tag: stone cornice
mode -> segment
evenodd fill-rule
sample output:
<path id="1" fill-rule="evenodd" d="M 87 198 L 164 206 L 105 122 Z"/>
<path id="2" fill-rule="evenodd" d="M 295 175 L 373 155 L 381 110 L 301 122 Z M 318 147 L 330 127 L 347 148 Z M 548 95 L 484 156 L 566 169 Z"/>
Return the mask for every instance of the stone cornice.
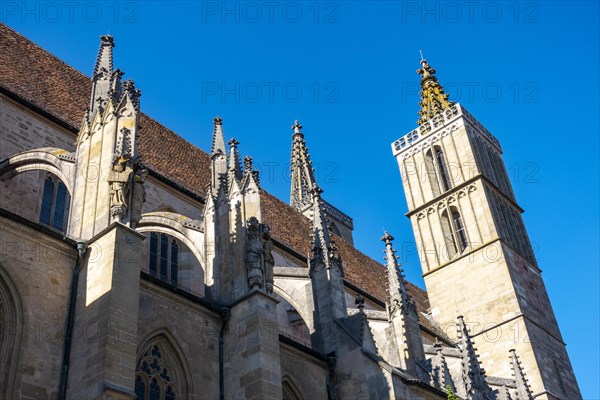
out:
<path id="1" fill-rule="evenodd" d="M 444 201 L 449 197 L 466 188 L 470 185 L 475 183 L 478 180 L 480 180 L 493 190 L 512 206 L 521 213 L 525 212 L 518 204 L 499 189 L 495 184 L 482 174 L 478 173 L 469 179 L 452 188 L 441 195 L 405 213 L 405 216 L 409 218 L 418 213 L 428 208 Z"/>
<path id="2" fill-rule="evenodd" d="M 412 154 L 416 149 L 419 149 L 423 146 L 416 146 L 430 139 L 433 139 L 440 136 L 445 136 L 453 131 L 452 124 L 460 120 L 466 121 L 472 128 L 484 138 L 502 154 L 502 150 L 499 141 L 477 120 L 460 104 L 455 104 L 443 112 L 425 122 L 422 126 L 414 130 L 403 136 L 391 144 L 394 156 L 406 158 Z M 406 155 L 409 150 L 413 151 Z"/>
<path id="3" fill-rule="evenodd" d="M 463 190 L 481 178 L 486 179 L 482 174 L 478 174 L 473 177 L 465 181 L 449 190 L 445 192 L 441 195 L 407 212 L 405 216 L 409 218 L 418 213 L 432 206 L 434 206 L 445 201 L 449 197 Z"/>

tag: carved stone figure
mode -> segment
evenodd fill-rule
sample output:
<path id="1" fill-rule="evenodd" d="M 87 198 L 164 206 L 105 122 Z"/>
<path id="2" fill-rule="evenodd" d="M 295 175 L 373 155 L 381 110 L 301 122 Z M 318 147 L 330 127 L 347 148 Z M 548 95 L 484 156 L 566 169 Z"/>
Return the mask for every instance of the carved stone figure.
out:
<path id="1" fill-rule="evenodd" d="M 148 175 L 148 171 L 146 169 L 140 168 L 135 173 L 133 177 L 133 181 L 131 185 L 130 216 L 130 226 L 135 229 L 137 225 L 141 219 L 142 209 L 143 204 L 146 199 L 146 195 L 144 185 L 144 183 Z"/>
<path id="2" fill-rule="evenodd" d="M 122 158 L 117 158 L 113 166 L 113 170 L 110 173 L 108 179 L 110 186 L 110 214 L 116 221 L 121 222 L 125 219 L 127 208 L 127 203 L 125 194 L 128 189 L 130 177 L 132 173 L 131 167 L 127 166 L 127 160 Z"/>
<path id="3" fill-rule="evenodd" d="M 263 259 L 263 245 L 261 241 L 259 232 L 260 228 L 260 225 L 258 221 L 255 217 L 251 217 L 248 221 L 247 226 L 247 239 L 245 247 L 245 263 L 248 274 L 248 283 L 251 288 L 259 288 L 263 287 L 264 280 Z"/>
<path id="4" fill-rule="evenodd" d="M 399 300 L 396 298 L 392 300 L 391 304 L 389 304 L 388 309 L 388 317 L 389 321 L 392 321 L 396 314 L 399 310 L 401 306 Z"/>
<path id="5" fill-rule="evenodd" d="M 273 292 L 273 285 L 274 281 L 273 277 L 274 259 L 272 252 L 273 244 L 271 238 L 269 225 L 265 225 L 261 225 L 262 229 L 263 251 L 264 264 L 265 272 L 265 288 L 267 293 L 270 294 Z"/>

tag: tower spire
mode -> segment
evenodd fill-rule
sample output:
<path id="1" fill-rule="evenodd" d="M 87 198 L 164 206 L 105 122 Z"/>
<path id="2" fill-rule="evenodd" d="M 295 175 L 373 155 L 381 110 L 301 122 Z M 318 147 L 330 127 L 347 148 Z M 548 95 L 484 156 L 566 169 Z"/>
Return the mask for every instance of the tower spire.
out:
<path id="1" fill-rule="evenodd" d="M 113 81 L 116 82 L 116 91 L 120 90 L 120 78 L 122 74 L 121 70 L 114 71 L 117 72 L 113 77 L 113 54 L 114 40 L 111 35 L 104 35 L 100 37 L 100 46 L 97 57 L 92 76 L 92 90 L 88 116 L 90 119 L 94 116 L 96 112 L 104 109 L 109 96 Z"/>
<path id="2" fill-rule="evenodd" d="M 395 254 L 396 250 L 393 249 L 392 242 L 395 239 L 386 231 L 381 239 L 385 244 L 386 261 L 388 274 L 388 282 L 389 300 L 387 305 L 389 322 L 392 326 L 396 342 L 395 348 L 398 354 L 394 354 L 403 369 L 414 375 L 418 374 L 417 367 L 417 361 L 425 359 L 418 315 L 415 303 L 410 297 L 405 280 Z"/>
<path id="3" fill-rule="evenodd" d="M 304 134 L 301 132 L 302 126 L 297 119 L 291 128 L 294 131 L 293 136 L 291 160 L 291 182 L 290 205 L 300 211 L 304 211 L 312 203 L 311 191 L 316 182 L 309 153 L 304 138 Z"/>
<path id="4" fill-rule="evenodd" d="M 445 93 L 443 87 L 439 82 L 435 74 L 436 72 L 423 57 L 421 52 L 421 68 L 417 70 L 417 73 L 421 75 L 421 89 L 420 94 L 421 100 L 419 103 L 421 109 L 418 113 L 420 117 L 417 123 L 421 126 L 425 125 L 428 120 L 434 117 L 446 109 L 450 108 L 455 103 L 448 100 L 448 94 Z"/>
<path id="5" fill-rule="evenodd" d="M 516 388 L 516 400 L 533 400 L 533 396 L 532 394 L 520 362 L 516 353 L 515 349 L 510 349 L 511 367 L 515 378 Z"/>

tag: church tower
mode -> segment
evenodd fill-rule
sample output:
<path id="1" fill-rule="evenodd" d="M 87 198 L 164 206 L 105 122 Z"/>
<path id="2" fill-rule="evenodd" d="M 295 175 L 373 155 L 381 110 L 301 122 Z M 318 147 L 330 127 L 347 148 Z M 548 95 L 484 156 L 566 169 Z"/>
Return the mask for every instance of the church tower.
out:
<path id="1" fill-rule="evenodd" d="M 408 206 L 408 213 L 414 232 L 433 317 L 443 331 L 452 336 L 456 329 L 456 319 L 462 315 L 488 375 L 512 378 L 512 365 L 506 356 L 512 348 L 520 355 L 520 365 L 527 375 L 535 399 L 581 399 L 580 392 L 521 215 L 523 211 L 516 201 L 502 157 L 502 149 L 498 140 L 461 105 L 451 102 L 435 75 L 435 70 L 423 59 L 418 73 L 421 77 L 421 94 L 419 127 L 392 143 L 392 151 L 398 162 Z"/>

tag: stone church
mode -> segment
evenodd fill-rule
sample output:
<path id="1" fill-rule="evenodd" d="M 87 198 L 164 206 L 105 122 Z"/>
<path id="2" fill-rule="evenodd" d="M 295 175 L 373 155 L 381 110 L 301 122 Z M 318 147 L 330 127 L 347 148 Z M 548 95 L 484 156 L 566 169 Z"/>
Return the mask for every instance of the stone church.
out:
<path id="1" fill-rule="evenodd" d="M 215 116 L 211 152 L 200 150 L 141 111 L 141 92 L 113 63 L 114 37 L 102 36 L 91 80 L 5 25 L 0 25 L 0 399 L 380 399 L 573 400 L 582 398 L 575 378 L 502 158 L 501 143 L 462 106 L 449 100 L 428 61 L 420 61 L 421 100 L 418 127 L 392 143 L 392 153 L 398 162 L 427 291 L 407 282 L 395 255 L 393 234 L 382 232 L 385 266 L 360 253 L 353 245 L 353 219 L 325 200 L 314 174 L 302 126 L 296 121 L 290 130 L 292 177 L 289 205 L 264 191 L 250 157 L 240 156 L 254 144 L 241 144 L 225 133 L 226 122 Z"/>

